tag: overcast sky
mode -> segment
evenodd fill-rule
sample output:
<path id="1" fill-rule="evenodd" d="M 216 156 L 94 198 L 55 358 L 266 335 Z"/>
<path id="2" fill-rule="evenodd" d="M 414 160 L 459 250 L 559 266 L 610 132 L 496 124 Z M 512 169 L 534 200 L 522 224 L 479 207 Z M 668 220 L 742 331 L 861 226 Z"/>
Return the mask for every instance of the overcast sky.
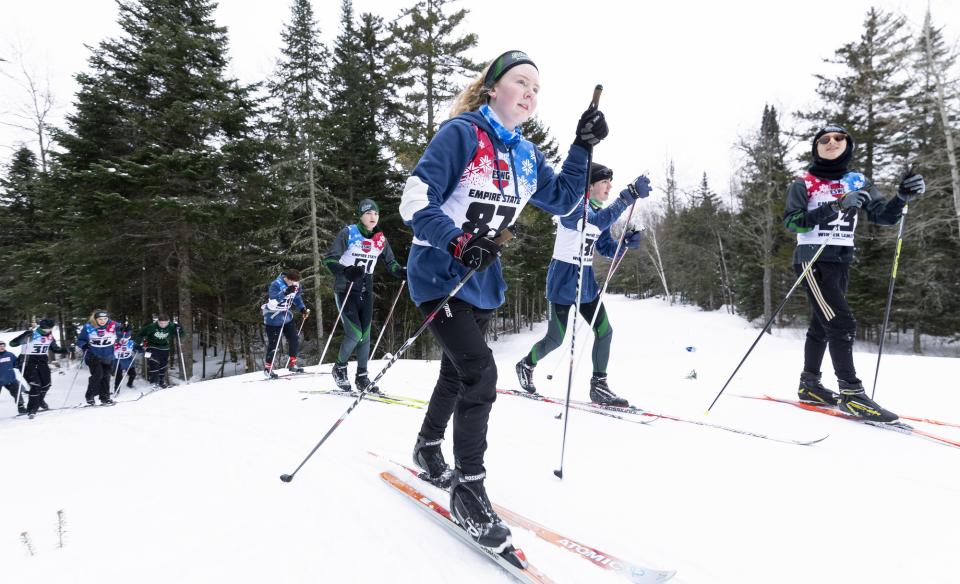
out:
<path id="1" fill-rule="evenodd" d="M 605 85 L 601 104 L 612 133 L 595 151 L 595 159 L 615 169 L 614 188 L 622 187 L 638 173 L 648 172 L 656 185 L 662 185 L 666 161 L 674 159 L 682 188 L 693 188 L 705 171 L 716 191 L 725 194 L 738 157 L 735 144 L 758 126 L 765 103 L 778 107 L 784 127 L 794 126 L 791 112 L 814 105 L 815 73 L 830 73 L 823 62 L 843 44 L 859 39 L 866 10 L 872 5 L 905 14 L 914 29 L 920 29 L 927 0 L 812 0 L 803 2 L 693 1 L 679 0 L 651 2 L 608 0 L 538 2 L 507 0 L 457 3 L 471 10 L 462 29 L 477 33 L 480 43 L 470 56 L 484 63 L 508 49 L 523 49 L 535 60 L 542 75 L 539 114 L 565 149 L 595 84 Z M 87 68 L 88 46 L 119 33 L 116 4 L 111 0 L 34 0 L 6 3 L 0 24 L 0 56 L 11 59 L 11 47 L 23 50 L 25 63 L 42 79 L 47 78 L 57 101 L 56 124 L 70 108 L 76 88 L 72 74 Z M 219 24 L 228 28 L 232 74 L 243 82 L 260 81 L 271 73 L 280 48 L 280 32 L 289 15 L 289 0 L 221 0 L 216 16 Z M 954 45 L 960 36 L 960 0 L 930 0 L 935 23 L 945 27 L 948 40 Z M 338 31 L 340 0 L 313 0 L 313 6 L 325 39 L 331 41 Z M 354 0 L 356 13 L 370 11 L 391 20 L 413 0 Z M 0 125 L 0 161 L 7 163 L 15 143 L 32 140 L 30 136 Z M 0 112 L 26 100 L 27 96 L 6 79 L 0 79 Z M 3 71 L 13 72 L 8 62 Z"/>

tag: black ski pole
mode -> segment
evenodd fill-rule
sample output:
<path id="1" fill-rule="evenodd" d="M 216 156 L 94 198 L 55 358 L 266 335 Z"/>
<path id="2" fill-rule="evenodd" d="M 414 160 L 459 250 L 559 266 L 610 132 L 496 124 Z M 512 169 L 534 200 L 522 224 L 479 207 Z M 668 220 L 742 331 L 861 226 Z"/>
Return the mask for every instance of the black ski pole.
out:
<path id="1" fill-rule="evenodd" d="M 710 405 L 706 410 L 705 415 L 709 413 L 734 377 L 772 323 L 785 306 L 792 294 L 811 270 L 829 242 L 838 231 L 841 223 L 838 223 L 831 233 L 830 237 L 824 240 L 808 264 L 799 276 L 785 296 L 783 300 L 771 316 L 764 325 L 757 337 Z M 845 221 L 850 219 L 850 212 L 848 211 L 843 213 Z"/>
<path id="2" fill-rule="evenodd" d="M 563 479 L 563 467 L 565 451 L 565 445 L 569 416 L 569 402 L 571 393 L 574 369 L 576 328 L 580 310 L 580 300 L 585 250 L 584 249 L 586 227 L 590 195 L 590 184 L 592 160 L 592 147 L 588 153 L 586 189 L 584 196 L 584 203 L 581 218 L 580 254 L 576 292 L 576 306 L 571 333 L 570 358 L 568 377 L 568 385 L 566 394 L 560 464 L 558 469 L 553 471 L 558 478 Z M 594 90 L 590 106 L 597 109 L 603 88 L 599 83 Z"/>
<path id="3" fill-rule="evenodd" d="M 892 268 L 888 286 L 888 292 L 883 321 L 880 336 L 876 367 L 871 394 L 871 399 L 875 398 L 874 397 L 879 373 L 879 369 L 883 351 L 884 342 L 891 312 L 895 283 L 903 240 L 905 225 L 909 208 L 909 203 L 905 203 L 902 212 Z M 908 177 L 914 173 L 914 165 L 910 165 L 904 175 L 904 178 Z"/>
<path id="4" fill-rule="evenodd" d="M 426 329 L 436 316 L 470 279 L 476 272 L 476 268 L 471 268 L 461 279 L 449 294 L 430 312 L 417 329 L 394 354 L 383 368 L 367 387 L 375 387 L 378 382 L 398 359 L 415 341 Z M 363 399 L 368 389 L 364 389 L 339 419 L 329 429 L 300 464 L 292 473 L 280 475 L 280 479 L 284 482 L 290 483 L 297 473 Z M 512 231 L 507 230 L 493 240 L 501 246 L 513 237 Z"/>

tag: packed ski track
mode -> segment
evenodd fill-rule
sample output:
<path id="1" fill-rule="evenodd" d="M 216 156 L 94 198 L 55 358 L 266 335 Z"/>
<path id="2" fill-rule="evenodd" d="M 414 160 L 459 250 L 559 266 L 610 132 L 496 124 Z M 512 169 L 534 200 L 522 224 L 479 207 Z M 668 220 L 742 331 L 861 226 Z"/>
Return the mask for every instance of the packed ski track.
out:
<path id="1" fill-rule="evenodd" d="M 802 360 L 803 330 L 786 328 L 765 336 L 709 415 L 703 413 L 759 331 L 744 320 L 728 314 L 615 296 L 606 300 L 614 335 L 609 376 L 611 390 L 649 411 L 797 441 L 825 440 L 809 445 L 778 442 L 663 417 L 641 424 L 571 408 L 562 482 L 552 474 L 560 460 L 561 405 L 501 394 L 494 405 L 488 435 L 486 487 L 492 501 L 573 540 L 639 566 L 677 572 L 671 583 L 955 583 L 960 567 L 956 546 L 960 530 L 960 448 L 750 396 L 794 399 Z M 0 573 L 4 582 L 232 582 L 317 582 L 478 583 L 515 581 L 505 570 L 445 530 L 379 477 L 385 470 L 446 506 L 445 494 L 369 452 L 407 464 L 423 415 L 419 402 L 363 401 L 288 485 L 278 476 L 293 471 L 354 398 L 317 392 L 334 388 L 329 374 L 255 383 L 260 373 L 177 386 L 151 393 L 140 378 L 127 397 L 146 396 L 111 407 L 70 408 L 17 417 L 13 398 L 0 395 L 0 463 L 8 496 L 0 507 Z M 875 399 L 885 407 L 902 415 L 960 424 L 960 358 L 885 354 Z M 627 577 L 551 543 L 513 525 L 513 543 L 554 583 L 628 582 Z M 428 400 L 440 363 L 400 359 L 379 386 L 395 398 Z M 502 389 L 519 389 L 513 366 L 546 330 L 541 324 L 492 342 Z M 566 391 L 568 345 L 540 361 L 534 376 L 540 393 L 561 402 Z M 872 386 L 876 347 L 860 344 L 854 359 L 867 388 Z M 62 407 L 75 370 L 55 371 L 48 404 Z M 571 398 L 586 402 L 591 367 L 585 361 L 576 374 Z M 911 426 L 960 442 L 960 428 L 909 420 Z M 81 369 L 66 405 L 81 403 L 88 375 Z M 826 358 L 824 385 L 837 387 Z M 449 428 L 444 453 L 453 461 Z M 65 521 L 61 549 L 57 511 Z M 372 361 L 370 371 L 376 375 L 384 361 Z"/>

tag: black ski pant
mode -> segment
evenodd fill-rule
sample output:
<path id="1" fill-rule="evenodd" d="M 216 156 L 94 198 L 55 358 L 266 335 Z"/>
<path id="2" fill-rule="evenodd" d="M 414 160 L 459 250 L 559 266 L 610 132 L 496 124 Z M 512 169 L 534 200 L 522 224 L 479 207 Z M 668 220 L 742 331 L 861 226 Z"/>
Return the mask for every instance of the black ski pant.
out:
<path id="1" fill-rule="evenodd" d="M 99 398 L 102 403 L 110 399 L 111 388 L 110 387 L 110 379 L 112 375 L 114 366 L 113 362 L 96 356 L 88 351 L 86 358 L 87 364 L 90 370 L 90 376 L 88 380 L 88 385 L 85 398 L 88 402 L 94 399 L 95 396 Z"/>
<path id="2" fill-rule="evenodd" d="M 341 294 L 334 294 L 338 309 L 343 308 L 342 315 L 344 338 L 340 347 L 337 360 L 337 364 L 345 364 L 356 350 L 358 373 L 366 371 L 369 357 L 373 303 L 374 298 L 371 291 L 364 290 L 359 293 L 352 292 L 344 301 Z"/>
<path id="3" fill-rule="evenodd" d="M 51 378 L 47 356 L 30 355 L 26 360 L 23 370 L 23 375 L 30 387 L 27 408 L 28 412 L 34 414 L 39 410 L 41 405 L 44 401 L 45 396 L 51 385 Z"/>
<path id="4" fill-rule="evenodd" d="M 163 348 L 150 347 L 148 351 L 150 355 L 147 359 L 147 380 L 152 385 L 165 385 L 166 379 L 166 373 L 170 351 L 169 347 Z"/>
<path id="5" fill-rule="evenodd" d="M 2 386 L 7 389 L 15 401 L 17 401 L 19 397 L 18 407 L 23 402 L 22 397 L 20 393 L 20 385 L 19 381 L 15 381 Z"/>
<path id="6" fill-rule="evenodd" d="M 852 352 L 857 329 L 857 323 L 845 298 L 849 277 L 849 264 L 834 262 L 817 262 L 804 279 L 803 284 L 811 309 L 811 317 L 804 349 L 804 370 L 810 373 L 821 374 L 821 366 L 826 349 L 829 348 L 832 362 L 837 379 L 852 383 L 859 383 L 853 361 Z M 807 264 L 795 264 L 795 271 L 799 277 Z"/>
<path id="7" fill-rule="evenodd" d="M 297 357 L 299 349 L 299 334 L 293 320 L 281 326 L 265 325 L 265 329 L 267 334 L 267 344 L 266 349 L 265 364 L 273 364 L 275 351 L 278 346 L 278 341 L 282 332 L 287 344 L 289 357 Z"/>
<path id="8" fill-rule="evenodd" d="M 534 367 L 544 357 L 557 348 L 563 343 L 571 305 L 551 303 L 549 307 L 549 322 L 546 336 L 533 346 L 525 359 L 527 366 Z M 592 353 L 592 359 L 594 375 L 605 375 L 608 364 L 612 339 L 612 327 L 609 322 L 604 306 L 599 304 L 599 313 L 594 324 L 593 330 L 595 337 Z M 592 320 L 598 305 L 599 297 L 590 303 L 580 303 L 580 313 L 588 323 Z"/>
<path id="9" fill-rule="evenodd" d="M 129 368 L 125 367 L 123 363 L 119 361 L 114 379 L 114 392 L 116 393 L 126 373 L 127 381 L 127 387 L 132 387 L 134 380 L 136 377 L 136 368 L 132 360 L 129 364 Z"/>
<path id="10" fill-rule="evenodd" d="M 437 315 L 429 326 L 443 351 L 440 367 L 440 374 L 432 394 L 420 432 L 427 440 L 442 439 L 449 420 L 453 416 L 453 448 L 456 466 L 465 474 L 472 475 L 484 472 L 484 453 L 487 447 L 486 436 L 489 415 L 496 397 L 497 369 L 492 353 L 483 338 L 494 311 L 480 309 L 454 297 Z M 440 299 L 423 303 L 419 308 L 425 317 L 440 303 Z"/>

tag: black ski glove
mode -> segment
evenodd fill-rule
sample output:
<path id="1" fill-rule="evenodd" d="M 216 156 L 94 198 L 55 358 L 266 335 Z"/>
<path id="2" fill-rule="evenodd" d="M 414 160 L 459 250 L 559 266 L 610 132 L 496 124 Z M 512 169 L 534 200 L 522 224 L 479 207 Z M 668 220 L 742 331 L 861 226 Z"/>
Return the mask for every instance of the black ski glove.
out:
<path id="1" fill-rule="evenodd" d="M 922 174 L 910 174 L 901 181 L 898 188 L 898 197 L 905 202 L 909 203 L 913 198 L 921 196 L 925 193 L 925 182 Z"/>
<path id="2" fill-rule="evenodd" d="M 356 265 L 352 266 L 344 267 L 343 273 L 346 279 L 351 282 L 356 282 L 363 278 L 365 274 L 365 270 L 363 267 Z"/>
<path id="3" fill-rule="evenodd" d="M 646 198 L 651 193 L 650 181 L 646 176 L 642 175 L 638 177 L 624 189 L 621 192 L 619 196 L 628 204 L 632 204 L 637 200 L 641 198 Z"/>
<path id="4" fill-rule="evenodd" d="M 454 258 L 467 267 L 475 269 L 480 273 L 493 264 L 500 255 L 501 247 L 489 238 L 476 236 L 464 233 L 451 239 L 448 245 L 448 251 Z"/>
<path id="5" fill-rule="evenodd" d="M 865 191 L 852 191 L 847 193 L 841 198 L 839 200 L 839 206 L 842 211 L 847 211 L 853 209 L 858 209 L 871 200 L 870 194 Z"/>
<path id="6" fill-rule="evenodd" d="M 578 122 L 574 144 L 592 152 L 592 148 L 608 135 L 609 130 L 603 113 L 595 106 L 591 105 L 583 114 Z"/>

